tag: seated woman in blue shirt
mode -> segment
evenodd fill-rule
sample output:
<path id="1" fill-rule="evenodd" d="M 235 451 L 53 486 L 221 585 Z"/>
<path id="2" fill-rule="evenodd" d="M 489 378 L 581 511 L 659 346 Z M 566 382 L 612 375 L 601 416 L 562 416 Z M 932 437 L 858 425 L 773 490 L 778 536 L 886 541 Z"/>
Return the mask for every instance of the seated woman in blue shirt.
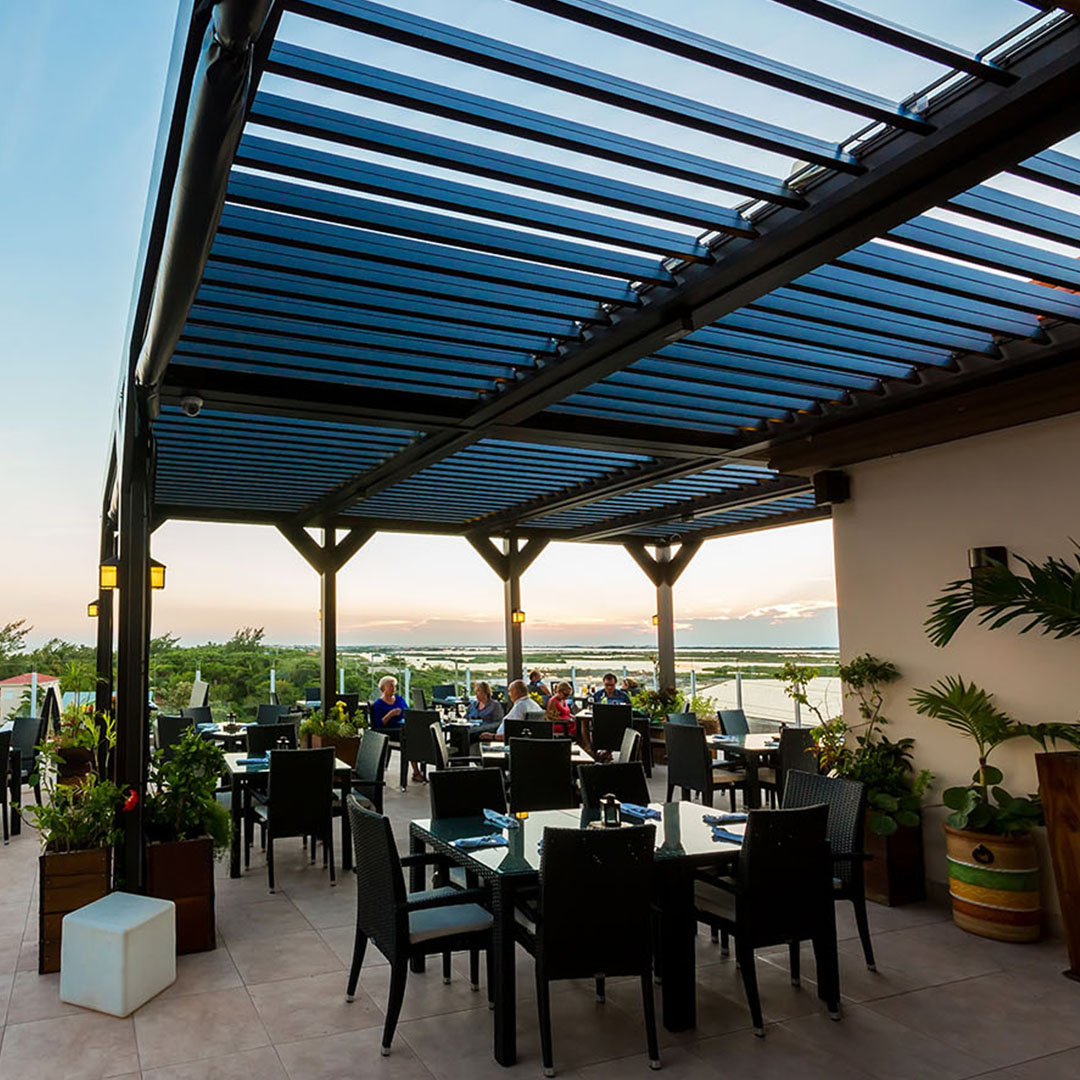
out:
<path id="1" fill-rule="evenodd" d="M 403 697 L 397 694 L 397 680 L 392 676 L 385 676 L 379 683 L 380 696 L 371 704 L 371 727 L 376 730 L 387 731 L 398 729 L 403 725 L 405 712 L 407 705 Z M 414 781 L 423 783 L 427 780 L 422 773 L 417 762 L 411 762 L 413 772 L 412 777 Z"/>

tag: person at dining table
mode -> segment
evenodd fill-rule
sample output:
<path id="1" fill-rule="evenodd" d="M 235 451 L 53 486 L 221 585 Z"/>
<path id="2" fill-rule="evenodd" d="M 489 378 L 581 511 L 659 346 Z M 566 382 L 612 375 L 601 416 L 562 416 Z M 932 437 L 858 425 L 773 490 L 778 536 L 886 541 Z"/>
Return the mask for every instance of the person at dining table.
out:
<path id="1" fill-rule="evenodd" d="M 503 741 L 505 736 L 505 720 L 543 719 L 545 715 L 544 709 L 531 698 L 526 685 L 524 681 L 519 679 L 511 682 L 506 690 L 512 704 L 495 733 L 486 732 L 481 735 L 481 739 Z"/>
<path id="2" fill-rule="evenodd" d="M 633 704 L 627 691 L 617 687 L 617 676 L 612 672 L 608 672 L 603 677 L 603 686 L 593 694 L 593 702 L 599 704 L 623 704 L 628 705 Z"/>
<path id="3" fill-rule="evenodd" d="M 576 738 L 577 734 L 577 722 L 571 713 L 570 702 L 572 698 L 573 688 L 569 682 L 564 681 L 557 684 L 554 692 L 547 702 L 546 717 L 553 722 L 555 734 L 566 734 Z"/>
<path id="4" fill-rule="evenodd" d="M 397 679 L 389 675 L 382 678 L 379 683 L 380 696 L 373 701 L 370 708 L 371 727 L 376 730 L 389 731 L 400 729 L 404 722 L 407 704 L 402 696 L 397 693 Z M 412 769 L 412 780 L 422 783 L 427 782 L 417 762 L 410 762 Z"/>
<path id="5" fill-rule="evenodd" d="M 472 724 L 470 738 L 497 730 L 503 718 L 503 710 L 501 704 L 493 697 L 490 685 L 487 681 L 477 681 L 474 685 L 474 697 L 467 708 L 466 717 Z"/>
<path id="6" fill-rule="evenodd" d="M 527 690 L 530 695 L 539 695 L 541 699 L 541 706 L 546 707 L 552 694 L 551 690 L 543 680 L 543 673 L 538 669 L 534 669 L 529 672 L 529 680 L 527 686 Z"/>

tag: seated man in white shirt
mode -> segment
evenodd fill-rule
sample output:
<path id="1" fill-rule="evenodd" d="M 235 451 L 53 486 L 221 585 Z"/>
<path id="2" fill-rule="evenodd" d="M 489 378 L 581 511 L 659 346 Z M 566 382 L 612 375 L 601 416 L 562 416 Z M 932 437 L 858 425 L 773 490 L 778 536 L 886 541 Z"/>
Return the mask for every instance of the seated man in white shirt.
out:
<path id="1" fill-rule="evenodd" d="M 480 739 L 502 741 L 505 737 L 505 720 L 543 719 L 545 715 L 544 709 L 529 696 L 525 682 L 519 679 L 510 683 L 507 689 L 507 693 L 512 705 L 503 718 L 503 722 L 494 735 L 487 732 L 481 734 Z"/>

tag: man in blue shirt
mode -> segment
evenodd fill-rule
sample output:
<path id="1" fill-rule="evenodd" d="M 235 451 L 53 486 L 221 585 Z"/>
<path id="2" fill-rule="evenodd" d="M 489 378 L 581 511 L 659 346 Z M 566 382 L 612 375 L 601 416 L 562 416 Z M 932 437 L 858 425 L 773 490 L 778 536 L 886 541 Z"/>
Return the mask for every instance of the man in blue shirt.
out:
<path id="1" fill-rule="evenodd" d="M 627 692 L 617 687 L 617 677 L 614 673 L 608 672 L 603 677 L 603 687 L 595 692 L 593 699 L 594 703 L 601 704 L 620 704 L 631 705 L 631 699 Z"/>

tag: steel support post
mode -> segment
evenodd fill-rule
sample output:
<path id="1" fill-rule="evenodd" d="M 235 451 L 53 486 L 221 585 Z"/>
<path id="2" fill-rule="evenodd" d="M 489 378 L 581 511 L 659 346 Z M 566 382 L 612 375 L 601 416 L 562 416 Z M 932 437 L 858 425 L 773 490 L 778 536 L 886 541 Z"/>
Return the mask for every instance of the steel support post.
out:
<path id="1" fill-rule="evenodd" d="M 148 669 L 150 622 L 149 544 L 150 540 L 151 461 L 149 427 L 142 402 L 135 397 L 135 391 L 129 386 L 125 401 L 119 487 L 117 661 L 117 739 L 115 755 L 115 779 L 122 788 L 134 790 L 137 797 L 134 808 L 121 814 L 122 835 L 116 875 L 125 891 L 140 892 L 145 886 L 145 856 L 143 814 L 149 744 L 148 715 Z"/>
<path id="2" fill-rule="evenodd" d="M 321 619 L 320 626 L 320 671 L 321 699 L 324 717 L 331 703 L 336 701 L 337 635 L 337 567 L 328 558 L 320 571 Z M 323 553 L 332 552 L 336 541 L 336 530 L 331 528 L 323 531 Z"/>
<path id="3" fill-rule="evenodd" d="M 98 610 L 96 647 L 95 711 L 99 713 L 113 713 L 113 701 L 114 671 L 113 666 L 114 590 L 99 589 L 97 600 Z M 100 552 L 100 562 L 115 558 L 117 553 L 116 532 L 106 506 L 103 513 Z"/>
<path id="4" fill-rule="evenodd" d="M 663 690 L 676 685 L 673 586 L 667 579 L 666 574 L 671 562 L 671 546 L 663 545 L 656 548 L 656 561 L 662 572 L 661 580 L 656 586 L 657 644 L 657 669 L 659 688 Z"/>

